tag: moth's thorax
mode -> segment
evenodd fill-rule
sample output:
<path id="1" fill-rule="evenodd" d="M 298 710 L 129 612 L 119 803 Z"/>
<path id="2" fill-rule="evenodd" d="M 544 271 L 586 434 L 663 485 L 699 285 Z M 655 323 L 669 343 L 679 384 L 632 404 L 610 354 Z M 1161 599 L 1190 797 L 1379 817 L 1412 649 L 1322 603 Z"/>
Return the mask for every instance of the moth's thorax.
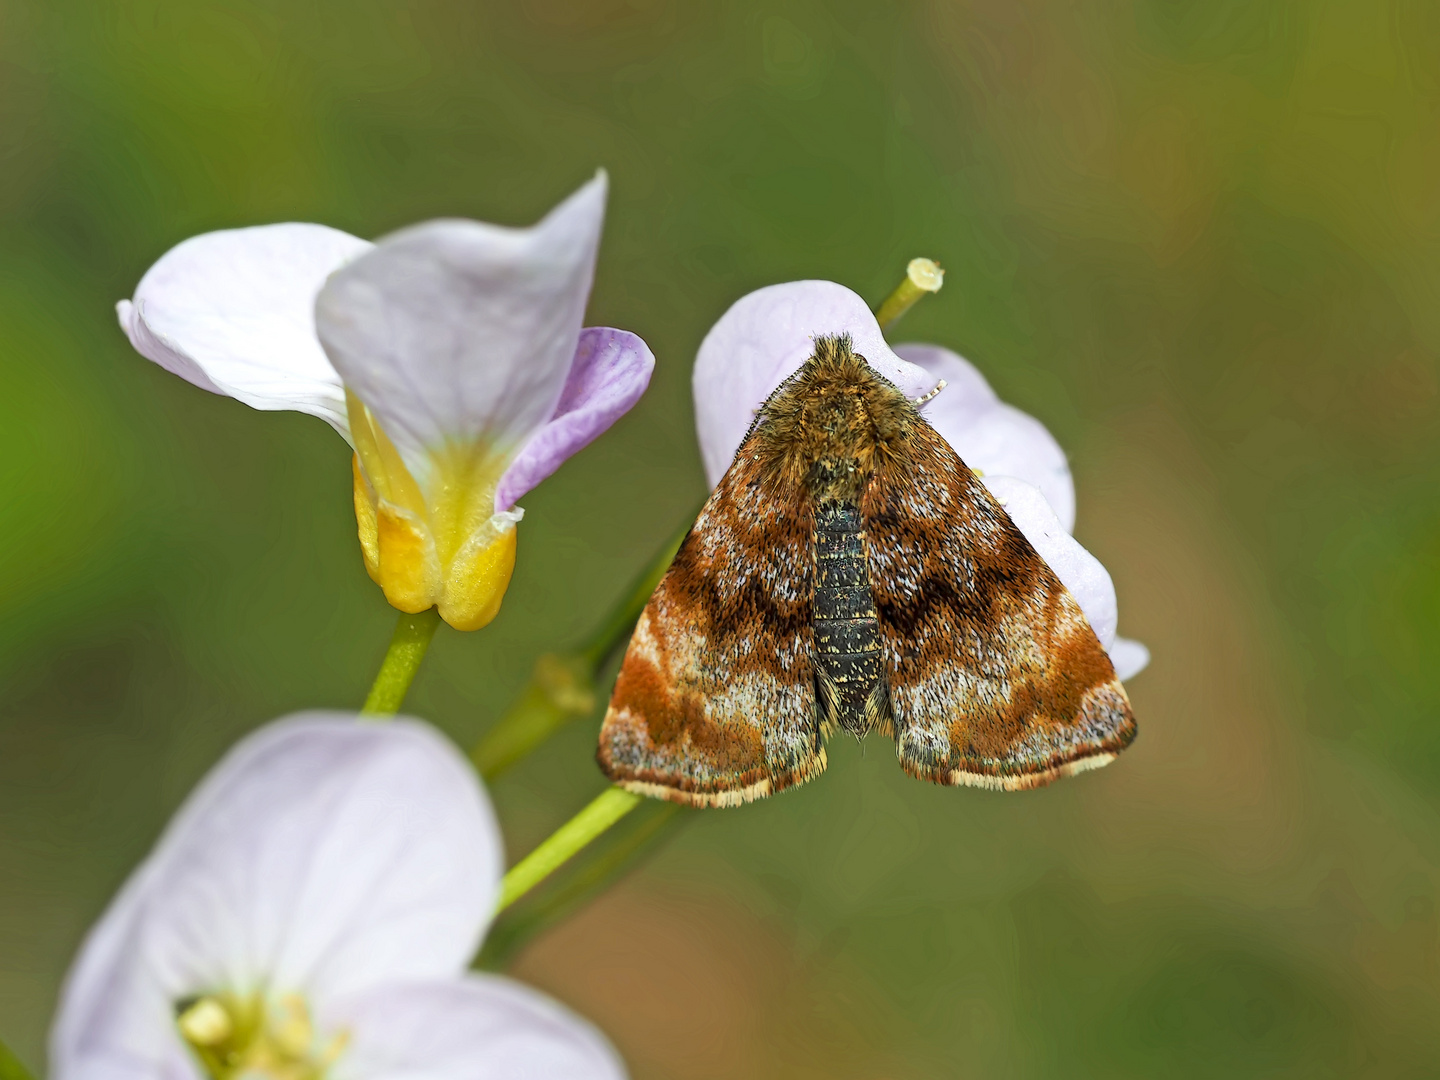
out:
<path id="1" fill-rule="evenodd" d="M 763 436 L 766 471 L 789 483 L 803 483 L 815 499 L 854 502 L 877 467 L 906 456 L 906 438 L 918 416 L 900 391 L 877 374 L 862 357 L 854 353 L 847 338 L 817 338 L 814 353 L 802 369 L 765 404 L 756 431 Z"/>

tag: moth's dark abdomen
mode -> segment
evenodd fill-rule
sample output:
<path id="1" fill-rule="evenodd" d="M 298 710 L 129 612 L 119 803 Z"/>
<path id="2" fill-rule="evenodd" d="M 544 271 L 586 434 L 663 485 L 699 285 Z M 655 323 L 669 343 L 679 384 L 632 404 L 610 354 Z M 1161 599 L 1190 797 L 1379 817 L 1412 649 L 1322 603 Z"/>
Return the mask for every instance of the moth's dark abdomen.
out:
<path id="1" fill-rule="evenodd" d="M 858 508 L 848 503 L 822 502 L 816 510 L 816 584 L 813 606 L 817 696 L 822 720 L 859 736 L 888 722 L 890 713 L 882 666 L 878 619 L 866 568 L 861 520 Z"/>

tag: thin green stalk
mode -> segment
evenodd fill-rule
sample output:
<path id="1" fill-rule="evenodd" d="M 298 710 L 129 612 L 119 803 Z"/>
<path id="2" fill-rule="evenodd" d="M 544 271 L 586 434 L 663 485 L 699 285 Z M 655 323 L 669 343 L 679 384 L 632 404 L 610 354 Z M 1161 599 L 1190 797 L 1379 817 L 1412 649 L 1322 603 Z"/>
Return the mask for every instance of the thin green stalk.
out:
<path id="1" fill-rule="evenodd" d="M 362 709 L 362 713 L 374 716 L 394 715 L 399 709 L 426 653 L 440 621 L 438 611 L 433 608 L 418 614 L 400 614 L 386 654 Z"/>
<path id="2" fill-rule="evenodd" d="M 4 1043 L 0 1040 L 0 1080 L 35 1080 L 30 1072 L 20 1060 Z"/>
<path id="3" fill-rule="evenodd" d="M 626 598 L 578 652 L 565 658 L 551 654 L 540 657 L 528 688 L 471 753 L 477 768 L 488 781 L 525 755 L 567 721 L 591 713 L 595 703 L 594 684 L 608 659 L 626 643 L 641 612 L 684 539 L 683 532 L 660 553 Z M 668 807 L 575 873 L 564 887 L 501 932 L 482 957 L 482 964 L 498 964 L 538 930 L 558 920 L 580 902 L 634 866 L 678 818 L 673 807 Z M 640 804 L 641 797 L 612 786 L 522 860 L 505 876 L 497 912 L 505 910 Z M 916 258 L 909 263 L 905 279 L 876 311 L 877 321 L 888 331 L 922 296 L 940 291 L 944 271 L 930 259 Z"/>
<path id="4" fill-rule="evenodd" d="M 906 276 L 876 311 L 876 317 L 883 330 L 887 331 L 922 297 L 939 291 L 943 282 L 943 271 L 937 263 L 927 258 L 915 258 L 908 264 Z"/>
<path id="5" fill-rule="evenodd" d="M 566 723 L 590 715 L 596 704 L 595 684 L 610 657 L 628 642 L 631 631 L 663 574 L 670 565 L 685 534 L 679 534 L 661 550 L 617 606 L 577 652 L 566 657 L 547 653 L 538 659 L 530 682 L 512 706 L 475 746 L 471 754 L 472 763 L 487 781 L 493 780 Z"/>
<path id="6" fill-rule="evenodd" d="M 690 528 L 688 523 L 680 532 L 672 537 L 633 584 L 621 605 L 617 606 L 578 654 L 588 666 L 592 677 L 597 676 L 608 658 L 627 643 L 636 623 L 663 576 L 673 561 Z"/>
<path id="7" fill-rule="evenodd" d="M 511 869 L 503 879 L 497 913 L 508 907 L 626 815 L 643 801 L 643 797 L 613 785 L 604 791 Z"/>
<path id="8" fill-rule="evenodd" d="M 539 899 L 504 917 L 487 934 L 483 950 L 474 965 L 479 968 L 495 971 L 504 969 L 517 952 L 534 937 L 564 919 L 584 903 L 635 870 L 673 835 L 679 825 L 690 817 L 678 804 L 648 800 L 632 818 L 643 818 L 632 827 L 619 831 L 624 833 L 601 851 L 591 850 L 585 854 L 594 856 L 568 874 L 564 882 Z"/>

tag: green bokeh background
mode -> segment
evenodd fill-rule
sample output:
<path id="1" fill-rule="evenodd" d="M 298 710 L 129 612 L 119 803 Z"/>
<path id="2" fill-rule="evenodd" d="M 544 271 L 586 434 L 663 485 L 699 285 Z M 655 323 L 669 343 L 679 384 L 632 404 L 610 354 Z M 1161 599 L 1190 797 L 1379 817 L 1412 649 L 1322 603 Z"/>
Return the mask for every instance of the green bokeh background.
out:
<path id="1" fill-rule="evenodd" d="M 651 391 L 629 417 L 525 500 L 518 570 L 500 619 L 476 635 L 441 631 L 409 706 L 469 744 L 501 713 L 541 652 L 578 643 L 703 494 L 687 381 L 695 347 L 712 320 L 749 288 L 798 277 L 831 277 L 878 301 L 917 253 L 944 262 L 946 289 L 907 318 L 902 336 L 949 344 L 979 363 L 1003 396 L 1043 419 L 1071 453 L 1079 494 L 1078 537 L 1110 567 L 1120 592 L 1121 632 L 1147 641 L 1155 662 L 1130 685 L 1142 737 L 1112 768 L 1022 796 L 932 788 L 903 777 L 883 745 L 835 744 L 825 777 L 763 805 L 698 815 L 645 870 L 521 954 L 514 970 L 598 1020 L 641 1077 L 1427 1076 L 1440 1074 L 1440 654 L 1440 9 L 1425 0 L 977 0 L 973 2 L 536 0 L 502 3 L 2 2 L 0 41 L 0 1032 L 37 1068 L 59 980 L 82 934 L 198 776 L 243 732 L 287 710 L 357 705 L 384 648 L 393 615 L 364 574 L 354 536 L 347 451 L 325 424 L 301 415 L 262 414 L 184 384 L 133 354 L 115 325 L 112 305 L 171 244 L 203 230 L 281 220 L 321 221 L 367 237 L 441 214 L 528 224 L 603 164 L 613 188 L 590 321 L 639 331 L 659 357 Z M 520 854 L 602 787 L 590 757 L 597 719 L 571 727 L 494 788 L 514 854 Z"/>

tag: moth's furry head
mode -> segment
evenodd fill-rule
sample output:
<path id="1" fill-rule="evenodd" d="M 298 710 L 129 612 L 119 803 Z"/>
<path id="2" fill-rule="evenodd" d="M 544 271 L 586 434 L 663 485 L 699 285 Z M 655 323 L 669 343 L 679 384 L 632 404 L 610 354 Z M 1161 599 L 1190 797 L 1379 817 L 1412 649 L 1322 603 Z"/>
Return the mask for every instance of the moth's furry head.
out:
<path id="1" fill-rule="evenodd" d="M 874 371 L 863 357 L 855 353 L 849 335 L 816 338 L 814 353 L 794 376 L 787 380 L 764 405 L 756 422 L 767 474 L 806 485 L 815 499 L 854 503 L 877 466 L 907 459 L 907 437 L 915 424 L 924 422 L 901 391 Z"/>

